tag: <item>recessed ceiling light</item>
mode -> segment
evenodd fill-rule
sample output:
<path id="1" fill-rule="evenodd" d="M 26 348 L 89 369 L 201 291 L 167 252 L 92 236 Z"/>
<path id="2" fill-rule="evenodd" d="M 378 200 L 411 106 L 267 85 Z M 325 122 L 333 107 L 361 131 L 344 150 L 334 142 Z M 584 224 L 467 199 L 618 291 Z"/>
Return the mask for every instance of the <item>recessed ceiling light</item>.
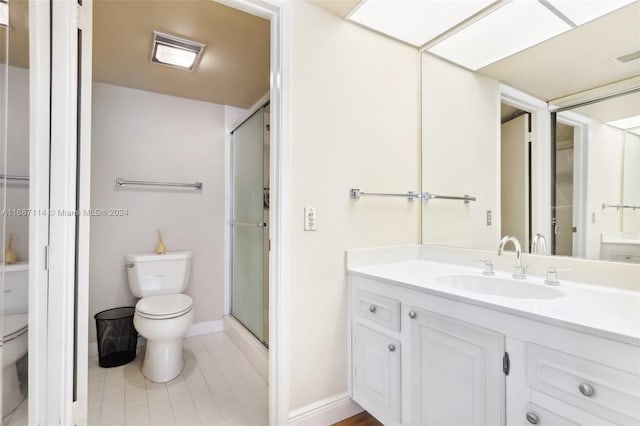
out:
<path id="1" fill-rule="evenodd" d="M 177 68 L 192 71 L 195 67 L 202 54 L 205 45 L 201 43 L 196 42 L 182 38 L 154 31 L 153 43 L 151 57 L 152 62 Z"/>
<path id="2" fill-rule="evenodd" d="M 357 23 L 411 44 L 419 47 L 490 5 L 495 0 L 423 0 L 419 1 L 413 0 L 364 0 L 359 6 L 348 18 Z"/>
<path id="3" fill-rule="evenodd" d="M 428 51 L 472 70 L 476 70 L 555 36 L 572 28 L 541 4 L 530 0 L 514 0 L 428 49 Z"/>
<path id="4" fill-rule="evenodd" d="M 618 128 L 623 130 L 632 129 L 640 126 L 640 115 L 638 115 L 605 123 L 610 126 Z"/>
<path id="5" fill-rule="evenodd" d="M 546 0 L 554 7 L 577 25 L 581 25 L 585 23 L 593 20 L 631 3 L 636 0 Z"/>

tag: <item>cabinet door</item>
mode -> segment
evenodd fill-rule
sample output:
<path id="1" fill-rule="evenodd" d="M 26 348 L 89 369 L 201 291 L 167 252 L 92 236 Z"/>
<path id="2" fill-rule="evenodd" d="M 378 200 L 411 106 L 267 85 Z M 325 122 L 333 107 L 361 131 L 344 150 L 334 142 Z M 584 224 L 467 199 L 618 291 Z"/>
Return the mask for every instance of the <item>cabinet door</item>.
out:
<path id="1" fill-rule="evenodd" d="M 355 401 L 386 425 L 400 424 L 400 399 L 401 395 L 400 366 L 400 343 L 359 323 L 355 323 L 353 330 L 353 397 Z"/>
<path id="2" fill-rule="evenodd" d="M 505 411 L 504 397 L 505 377 L 501 367 L 504 354 L 504 336 L 500 334 L 435 313 L 403 305 L 402 322 L 402 340 L 405 344 L 405 363 L 403 367 L 403 379 L 406 384 L 405 392 L 411 397 L 403 404 L 409 417 L 404 419 L 406 424 L 436 426 L 484 425 L 491 426 L 504 425 Z"/>

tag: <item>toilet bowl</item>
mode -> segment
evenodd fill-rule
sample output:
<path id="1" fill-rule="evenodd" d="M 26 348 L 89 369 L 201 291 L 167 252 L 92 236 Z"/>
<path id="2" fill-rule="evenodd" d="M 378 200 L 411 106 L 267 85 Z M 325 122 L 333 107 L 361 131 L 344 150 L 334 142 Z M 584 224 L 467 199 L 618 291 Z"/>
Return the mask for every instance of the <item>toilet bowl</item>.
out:
<path id="1" fill-rule="evenodd" d="M 3 377 L 2 390 L 2 414 L 3 418 L 15 410 L 27 396 L 27 371 L 25 363 L 19 361 L 27 354 L 28 348 L 28 281 L 29 265 L 27 261 L 8 265 L 0 265 L 0 271 L 4 271 L 4 295 L 3 306 L 4 310 L 2 330 L 3 338 L 0 344 L 2 356 Z"/>
<path id="2" fill-rule="evenodd" d="M 148 254 L 127 255 L 127 262 L 129 286 L 134 296 L 140 298 L 136 305 L 134 316 L 134 325 L 139 334 L 147 340 L 142 372 L 145 377 L 154 382 L 166 382 L 178 376 L 183 369 L 182 339 L 188 328 L 193 322 L 194 316 L 192 308 L 193 300 L 184 293 L 189 283 L 191 262 L 191 252 L 168 252 L 164 255 Z"/>
<path id="3" fill-rule="evenodd" d="M 153 296 L 141 299 L 136 305 L 134 317 L 134 325 L 139 334 L 147 338 L 147 345 L 142 370 L 144 376 L 155 382 L 166 382 L 178 376 L 182 370 L 184 365 L 182 353 L 182 339 L 188 328 L 193 322 L 192 300 L 189 296 L 182 294 L 168 294 L 170 295 Z"/>
<path id="4" fill-rule="evenodd" d="M 14 411 L 18 406 L 26 397 L 26 383 L 21 384 L 21 382 L 26 381 L 26 377 L 20 377 L 17 365 L 17 361 L 27 353 L 28 343 L 28 314 L 23 313 L 19 314 L 4 315 L 3 329 L 2 354 L 3 379 L 2 412 L 4 417 Z"/>

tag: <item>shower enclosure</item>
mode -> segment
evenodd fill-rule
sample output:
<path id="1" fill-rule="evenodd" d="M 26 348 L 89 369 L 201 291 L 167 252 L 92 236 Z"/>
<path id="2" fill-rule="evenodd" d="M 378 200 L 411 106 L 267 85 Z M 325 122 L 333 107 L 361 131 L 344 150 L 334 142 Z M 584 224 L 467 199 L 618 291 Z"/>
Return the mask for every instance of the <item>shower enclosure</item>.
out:
<path id="1" fill-rule="evenodd" d="M 232 132 L 232 199 L 231 226 L 232 230 L 231 273 L 231 314 L 264 344 L 268 346 L 268 255 L 269 233 L 268 219 L 269 197 L 269 123 L 269 108 L 268 104 L 260 108 Z"/>

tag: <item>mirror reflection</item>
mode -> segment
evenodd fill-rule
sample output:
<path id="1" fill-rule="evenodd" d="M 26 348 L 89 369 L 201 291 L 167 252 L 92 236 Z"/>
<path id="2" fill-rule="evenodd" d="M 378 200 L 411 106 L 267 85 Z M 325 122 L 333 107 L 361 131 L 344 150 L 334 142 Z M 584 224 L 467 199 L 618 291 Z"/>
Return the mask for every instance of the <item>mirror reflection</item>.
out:
<path id="1" fill-rule="evenodd" d="M 581 232 L 575 225 L 576 210 L 584 203 L 588 206 L 586 210 L 584 249 L 585 257 L 596 259 L 640 263 L 640 176 L 638 172 L 640 166 L 640 93 L 636 92 L 559 112 L 552 117 L 556 120 L 555 141 L 556 164 L 555 185 L 556 202 L 554 212 L 555 224 L 556 254 L 571 255 L 579 239 L 574 236 Z M 573 165 L 581 161 L 575 154 L 574 145 L 588 144 L 588 163 L 586 169 L 586 199 L 576 190 L 573 180 L 578 178 Z M 576 127 L 571 124 L 571 117 L 581 117 L 590 131 L 588 140 L 582 140 Z"/>
<path id="2" fill-rule="evenodd" d="M 477 198 L 473 203 L 433 200 L 422 205 L 422 243 L 490 250 L 495 250 L 504 235 L 516 236 L 524 252 L 639 263 L 640 236 L 638 222 L 640 217 L 638 137 L 640 123 L 617 123 L 640 115 L 640 55 L 628 55 L 640 51 L 640 1 L 634 3 L 517 53 L 473 71 L 436 56 L 436 50 L 427 48 L 422 57 L 422 191 L 452 195 L 467 194 Z"/>
<path id="3" fill-rule="evenodd" d="M 2 150 L 3 158 L 0 175 L 4 202 L 2 219 L 3 223 L 3 281 L 2 320 L 2 425 L 27 424 L 28 366 L 28 280 L 29 238 L 29 95 L 28 0 L 10 0 L 0 4 L 4 11 L 4 24 L 0 30 L 2 34 L 2 70 L 4 74 L 1 85 L 4 98 L 2 104 L 6 108 L 2 112 L 4 145 Z"/>

